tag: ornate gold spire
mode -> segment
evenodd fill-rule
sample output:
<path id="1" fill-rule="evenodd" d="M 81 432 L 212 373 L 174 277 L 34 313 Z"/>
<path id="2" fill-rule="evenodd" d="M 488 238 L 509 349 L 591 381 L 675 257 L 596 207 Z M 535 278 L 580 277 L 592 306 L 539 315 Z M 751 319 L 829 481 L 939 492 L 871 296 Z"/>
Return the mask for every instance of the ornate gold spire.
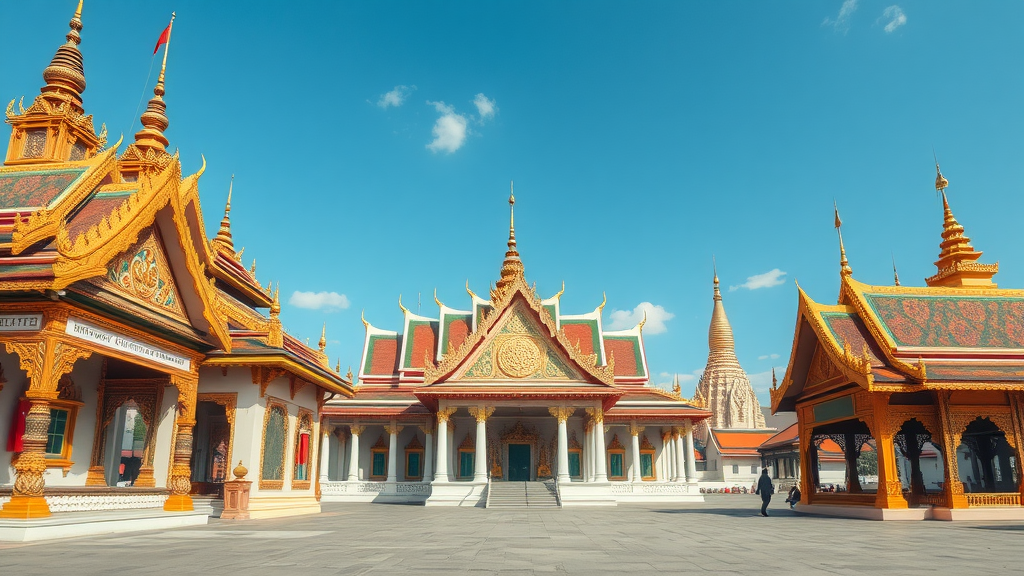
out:
<path id="1" fill-rule="evenodd" d="M 226 203 L 224 216 L 220 223 L 220 227 L 216 236 L 213 241 L 214 244 L 227 251 L 233 256 L 234 255 L 232 235 L 230 229 L 230 219 L 231 201 L 233 189 L 233 183 L 234 175 L 232 174 L 229 186 L 229 191 Z"/>
<path id="2" fill-rule="evenodd" d="M 847 259 L 845 248 L 841 232 L 841 221 L 838 210 L 837 205 L 834 200 L 835 217 L 834 224 L 838 234 L 840 249 L 840 254 L 841 276 L 852 276 L 852 270 Z"/>
<path id="3" fill-rule="evenodd" d="M 894 257 L 894 255 L 892 255 L 892 261 L 894 277 L 894 285 L 897 286 L 901 286 L 895 262 Z"/>
<path id="4" fill-rule="evenodd" d="M 43 77 L 46 84 L 40 91 L 45 98 L 68 102 L 77 112 L 82 113 L 82 94 L 86 88 L 83 58 L 78 46 L 81 41 L 80 33 L 83 28 L 81 17 L 83 1 L 80 0 L 76 10 L 69 24 L 71 29 L 66 36 L 66 43 L 59 47 L 48 67 L 43 70 Z"/>
<path id="5" fill-rule="evenodd" d="M 327 342 L 326 337 L 326 324 L 325 322 L 322 329 L 322 333 L 318 344 L 319 352 L 323 353 L 325 350 Z"/>
<path id="6" fill-rule="evenodd" d="M 945 190 L 949 182 L 942 176 L 938 163 L 936 163 L 936 189 L 942 196 L 944 219 L 939 259 L 935 263 L 938 270 L 937 274 L 925 279 L 928 286 L 991 288 L 998 287 L 991 279 L 998 270 L 998 264 L 981 264 L 976 261 L 982 256 L 982 252 L 974 249 L 970 242 L 970 238 L 964 235 L 965 229 L 956 219 L 951 211 Z"/>
<path id="7" fill-rule="evenodd" d="M 510 207 L 510 224 L 509 237 L 507 245 L 508 246 L 500 273 L 500 278 L 496 284 L 496 290 L 500 292 L 507 286 L 511 284 L 516 277 L 524 278 L 524 267 L 517 250 L 514 227 L 514 205 L 515 201 L 513 184 L 510 181 L 510 195 L 508 200 Z"/>
<path id="8" fill-rule="evenodd" d="M 163 99 L 165 92 L 164 86 L 167 58 L 173 22 L 176 15 L 172 11 L 172 16 L 168 29 L 167 41 L 163 44 L 165 49 L 160 73 L 154 91 L 154 96 L 148 103 L 146 111 L 142 114 L 140 120 L 144 128 L 135 134 L 135 145 L 144 150 L 151 149 L 165 153 L 168 140 L 163 132 L 169 125 L 169 120 L 166 114 L 166 105 Z"/>
<path id="9" fill-rule="evenodd" d="M 709 348 L 711 353 L 722 352 L 730 352 L 734 350 L 734 337 L 727 317 L 725 312 L 721 294 L 719 280 L 715 270 L 713 285 L 714 285 L 713 294 L 713 312 L 711 322 L 709 329 Z M 734 352 L 732 357 L 735 358 Z"/>

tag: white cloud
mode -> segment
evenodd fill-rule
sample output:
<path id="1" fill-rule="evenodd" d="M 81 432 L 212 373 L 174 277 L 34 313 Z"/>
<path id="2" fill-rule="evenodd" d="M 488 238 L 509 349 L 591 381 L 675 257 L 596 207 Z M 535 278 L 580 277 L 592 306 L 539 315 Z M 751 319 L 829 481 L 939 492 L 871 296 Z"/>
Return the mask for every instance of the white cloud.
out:
<path id="1" fill-rule="evenodd" d="M 335 292 L 312 292 L 294 291 L 289 300 L 289 304 L 301 308 L 317 310 L 321 310 L 325 312 L 332 312 L 349 308 L 350 303 L 346 295 Z"/>
<path id="2" fill-rule="evenodd" d="M 889 20 L 884 27 L 885 33 L 891 33 L 906 23 L 907 19 L 902 9 L 897 5 L 893 5 L 886 8 L 883 12 L 882 19 L 886 19 Z"/>
<path id="3" fill-rule="evenodd" d="M 834 20 L 826 16 L 821 26 L 831 25 L 838 32 L 846 33 L 849 29 L 849 20 L 852 14 L 857 8 L 858 0 L 844 0 L 837 16 Z"/>
<path id="4" fill-rule="evenodd" d="M 495 101 L 486 97 L 483 93 L 478 93 L 474 98 L 473 102 L 478 111 L 481 121 L 493 118 L 497 110 Z"/>
<path id="5" fill-rule="evenodd" d="M 746 282 L 740 285 L 734 286 L 730 286 L 729 291 L 735 291 L 742 288 L 752 290 L 774 287 L 785 283 L 784 277 L 786 273 L 777 268 L 768 272 L 748 277 Z"/>
<path id="6" fill-rule="evenodd" d="M 631 311 L 625 310 L 611 310 L 611 322 L 608 327 L 609 330 L 620 330 L 634 327 L 643 319 L 646 312 L 647 321 L 643 330 L 650 335 L 663 333 L 667 331 L 666 322 L 672 319 L 675 315 L 665 310 L 662 306 L 653 304 L 649 302 L 642 302 Z"/>
<path id="7" fill-rule="evenodd" d="M 435 102 L 426 102 L 434 107 L 441 116 L 436 120 L 432 132 L 435 139 L 425 146 L 433 152 L 443 151 L 450 154 L 461 148 L 467 138 L 467 119 L 464 115 L 456 113 L 453 107 L 448 105 L 441 101 Z"/>
<path id="8" fill-rule="evenodd" d="M 394 86 L 394 89 L 381 95 L 376 105 L 386 110 L 389 107 L 400 107 L 408 96 L 417 87 L 413 86 L 411 87 L 403 85 Z"/>
<path id="9" fill-rule="evenodd" d="M 758 360 L 777 359 L 780 357 L 779 354 L 771 354 L 769 355 L 762 355 L 758 357 Z"/>

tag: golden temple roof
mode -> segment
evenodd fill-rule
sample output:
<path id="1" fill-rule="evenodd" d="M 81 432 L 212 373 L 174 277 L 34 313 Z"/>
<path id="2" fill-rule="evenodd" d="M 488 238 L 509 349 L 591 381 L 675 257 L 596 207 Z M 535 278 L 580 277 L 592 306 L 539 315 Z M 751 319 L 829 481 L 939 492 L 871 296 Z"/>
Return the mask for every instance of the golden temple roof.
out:
<path id="1" fill-rule="evenodd" d="M 970 238 L 964 235 L 965 229 L 956 219 L 950 208 L 945 190 L 949 182 L 942 176 L 938 163 L 936 163 L 936 189 L 941 195 L 943 203 L 943 229 L 941 236 L 939 259 L 935 263 L 938 272 L 925 280 L 928 286 L 964 287 L 979 288 L 996 288 L 997 286 L 991 279 L 998 270 L 998 264 L 981 264 L 976 261 L 982 256 L 982 252 L 974 249 L 970 242 Z"/>

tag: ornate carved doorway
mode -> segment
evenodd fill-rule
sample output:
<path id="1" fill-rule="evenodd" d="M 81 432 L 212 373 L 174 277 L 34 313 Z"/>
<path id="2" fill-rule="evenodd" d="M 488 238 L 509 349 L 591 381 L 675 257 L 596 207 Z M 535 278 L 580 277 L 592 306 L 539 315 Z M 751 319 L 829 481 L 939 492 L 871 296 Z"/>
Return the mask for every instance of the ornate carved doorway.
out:
<path id="1" fill-rule="evenodd" d="M 508 481 L 529 481 L 531 478 L 530 470 L 531 456 L 531 448 L 529 444 L 508 444 Z"/>
<path id="2" fill-rule="evenodd" d="M 236 399 L 235 394 L 199 394 L 197 399 L 196 418 L 191 466 L 192 470 L 192 493 L 222 497 L 223 482 L 229 479 L 233 425 Z"/>

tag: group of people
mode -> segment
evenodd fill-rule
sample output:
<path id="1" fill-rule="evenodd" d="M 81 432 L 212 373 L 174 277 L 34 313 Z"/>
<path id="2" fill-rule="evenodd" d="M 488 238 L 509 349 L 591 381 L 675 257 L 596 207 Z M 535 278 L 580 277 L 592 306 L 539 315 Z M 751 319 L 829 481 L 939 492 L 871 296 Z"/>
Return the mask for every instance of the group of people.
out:
<path id="1" fill-rule="evenodd" d="M 757 483 L 756 487 L 755 494 L 760 495 L 762 500 L 761 515 L 765 517 L 769 516 L 767 509 L 775 489 L 769 474 L 768 468 L 763 468 L 762 473 Z M 785 502 L 789 504 L 791 509 L 795 509 L 795 504 L 799 502 L 801 497 L 801 493 L 798 486 L 794 485 L 790 490 Z"/>

